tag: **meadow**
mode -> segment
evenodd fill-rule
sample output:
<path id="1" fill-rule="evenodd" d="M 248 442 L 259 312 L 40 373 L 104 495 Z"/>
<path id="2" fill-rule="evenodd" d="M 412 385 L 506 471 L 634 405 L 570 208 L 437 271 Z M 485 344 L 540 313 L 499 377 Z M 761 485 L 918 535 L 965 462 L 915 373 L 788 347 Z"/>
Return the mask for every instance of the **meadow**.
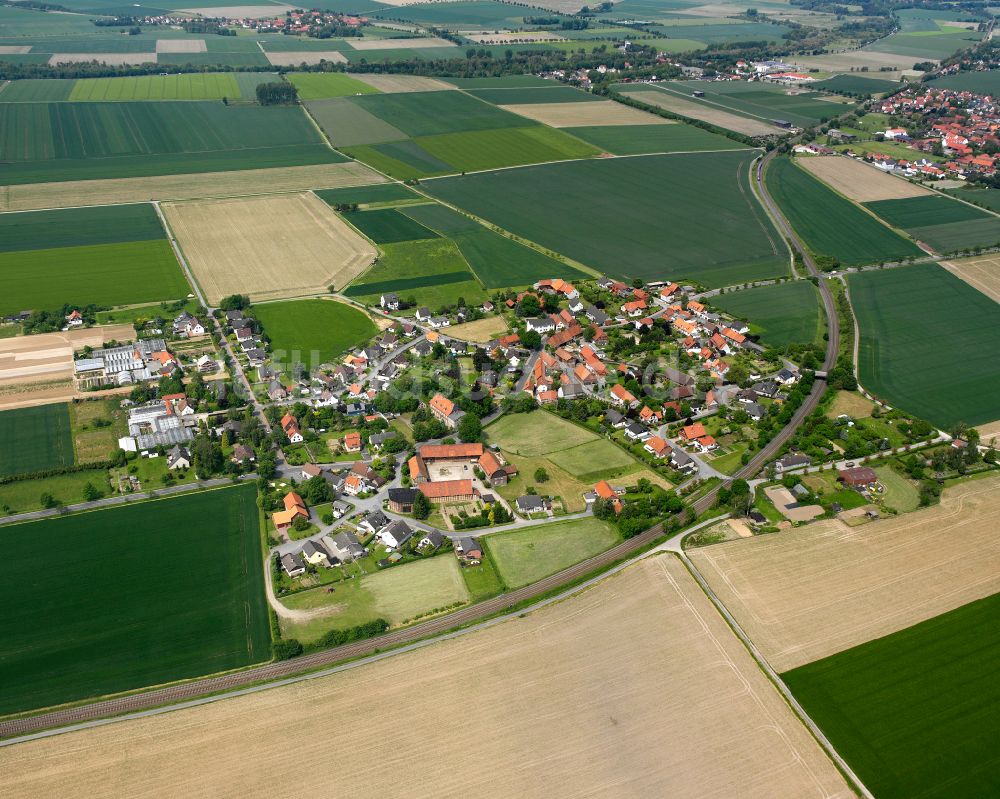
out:
<path id="1" fill-rule="evenodd" d="M 631 279 L 691 279 L 709 287 L 786 274 L 788 269 L 786 250 L 750 191 L 747 170 L 756 151 L 588 160 L 425 181 L 424 191 L 473 213 L 509 231 L 609 275 Z M 600 209 L 594 207 L 594 197 L 601 197 Z"/>
<path id="2" fill-rule="evenodd" d="M 893 231 L 798 167 L 790 159 L 780 158 L 770 164 L 765 174 L 768 189 L 786 217 L 807 245 L 814 253 L 833 257 L 845 265 L 859 265 L 902 260 L 909 256 L 917 257 L 923 254 L 917 246 Z M 851 236 L 844 235 L 844 231 L 851 231 Z"/>
<path id="3" fill-rule="evenodd" d="M 343 73 L 291 73 L 286 76 L 292 84 L 296 86 L 300 100 L 314 100 L 348 96 L 360 94 L 379 94 L 379 90 L 363 82 Z"/>
<path id="4" fill-rule="evenodd" d="M 190 289 L 169 243 L 165 239 L 0 253 L 0 277 L 4 282 L 4 290 L 0 296 L 0 313 L 6 314 L 25 309 L 56 309 L 67 303 L 80 305 L 95 304 L 109 306 L 181 299 L 187 296 Z M 143 279 L 137 280 L 136 275 L 141 272 Z"/>
<path id="5" fill-rule="evenodd" d="M 751 333 L 759 336 L 766 345 L 780 349 L 791 343 L 809 343 L 817 341 L 821 334 L 819 297 L 817 289 L 807 280 L 797 280 L 790 282 L 726 293 L 712 298 L 711 304 L 736 317 L 747 320 L 751 326 Z"/>
<path id="6" fill-rule="evenodd" d="M 798 668 L 781 675 L 792 692 L 869 789 L 878 797 L 946 797 L 987 795 L 994 789 L 1000 754 L 992 744 L 1000 734 L 1000 676 L 997 665 L 1000 660 L 1000 594 L 974 602 L 901 631 Z"/>
<path id="7" fill-rule="evenodd" d="M 0 477 L 43 471 L 71 466 L 74 462 L 73 439 L 71 432 L 69 409 L 66 404 L 51 404 L 11 410 L 0 411 L 0 441 L 4 442 L 0 450 Z"/>
<path id="8" fill-rule="evenodd" d="M 154 240 L 165 238 L 165 232 L 152 204 L 137 203 L 129 205 L 113 205 L 6 214 L 0 214 L 0 252 L 6 252 Z"/>
<path id="9" fill-rule="evenodd" d="M 494 563 L 507 588 L 516 588 L 533 583 L 609 548 L 619 542 L 620 536 L 607 523 L 595 518 L 580 519 L 491 535 L 485 539 Z"/>
<path id="10" fill-rule="evenodd" d="M 0 696 L 0 714 L 24 711 L 230 669 L 271 659 L 270 636 L 264 588 L 255 486 L 246 485 L 26 523 L 9 530 L 5 559 L 11 574 L 31 575 L 30 579 L 4 580 L 0 589 L 5 609 L 0 626 L 7 653 L 0 665 L 0 683 L 18 688 Z M 61 554 L 39 567 L 39 540 Z"/>
<path id="11" fill-rule="evenodd" d="M 916 239 L 929 245 L 942 254 L 957 252 L 969 248 L 994 247 L 1000 244 L 1000 217 L 938 194 L 933 194 L 920 197 L 865 203 L 866 207 L 891 224 L 905 230 Z"/>
<path id="12" fill-rule="evenodd" d="M 383 253 L 376 264 L 343 292 L 347 296 L 366 303 L 378 303 L 381 294 L 389 292 L 397 293 L 402 299 L 435 308 L 454 303 L 460 298 L 470 303 L 480 303 L 488 296 L 469 268 L 468 264 L 454 243 L 446 239 L 429 240 L 383 245 Z"/>
<path id="13" fill-rule="evenodd" d="M 564 131 L 603 150 L 617 155 L 745 149 L 745 145 L 723 136 L 687 124 L 679 123 L 672 125 L 624 125 L 594 126 L 563 128 Z"/>
<path id="14" fill-rule="evenodd" d="M 301 108 L 229 105 L 213 102 L 134 102 L 82 103 L 0 103 L 0 148 L 8 162 L 3 179 L 6 184 L 155 175 L 176 172 L 217 171 L 336 162 L 343 158 L 325 146 Z"/>
<path id="15" fill-rule="evenodd" d="M 297 352 L 300 358 L 311 358 L 311 353 L 316 353 L 320 362 L 333 363 L 337 356 L 371 338 L 377 331 L 375 324 L 361 311 L 342 302 L 320 299 L 306 299 L 253 305 L 253 314 L 261 323 L 275 353 L 275 360 L 282 362 Z M 305 364 L 310 367 L 315 366 L 311 359 Z M 286 357 L 278 355 L 283 351 Z"/>
<path id="16" fill-rule="evenodd" d="M 392 208 L 354 212 L 344 214 L 344 218 L 374 242 L 380 244 L 437 238 L 436 233 L 413 219 Z"/>
<path id="17" fill-rule="evenodd" d="M 507 414 L 501 417 L 486 429 L 490 442 L 515 455 L 532 456 L 547 455 L 553 452 L 591 442 L 599 439 L 596 434 L 580 426 L 543 411 L 537 411 L 527 414 Z"/>
<path id="18" fill-rule="evenodd" d="M 527 286 L 543 278 L 559 277 L 570 280 L 588 278 L 585 273 L 498 233 L 471 219 L 440 204 L 409 206 L 402 213 L 451 238 L 483 284 L 488 289 L 515 286 Z"/>
<path id="19" fill-rule="evenodd" d="M 976 426 L 1000 417 L 994 397 L 1000 388 L 1000 365 L 992 354 L 1000 342 L 1000 305 L 936 264 L 922 264 L 903 268 L 850 275 L 849 281 L 850 296 L 861 331 L 858 365 L 861 383 L 873 394 L 944 429 L 960 421 Z"/>

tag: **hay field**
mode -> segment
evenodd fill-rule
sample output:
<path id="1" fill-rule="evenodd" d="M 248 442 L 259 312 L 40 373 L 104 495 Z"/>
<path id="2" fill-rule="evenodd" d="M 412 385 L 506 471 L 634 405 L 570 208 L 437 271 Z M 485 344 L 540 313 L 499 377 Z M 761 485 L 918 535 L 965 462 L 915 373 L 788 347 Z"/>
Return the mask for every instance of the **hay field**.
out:
<path id="1" fill-rule="evenodd" d="M 622 95 L 638 101 L 659 107 L 688 118 L 701 120 L 725 129 L 751 136 L 781 134 L 786 132 L 782 129 L 764 122 L 747 118 L 703 104 L 689 101 L 663 91 L 622 91 Z"/>
<path id="2" fill-rule="evenodd" d="M 982 257 L 943 262 L 940 265 L 959 278 L 996 301 L 1000 303 L 1000 256 L 984 256 Z"/>
<path id="3" fill-rule="evenodd" d="M 323 61 L 338 63 L 347 63 L 347 58 L 341 53 L 337 51 L 296 51 L 281 52 L 267 51 L 265 55 L 269 63 L 275 66 L 295 67 L 302 64 L 311 65 L 316 65 Z"/>
<path id="4" fill-rule="evenodd" d="M 556 128 L 569 127 L 627 125 L 647 125 L 676 124 L 672 121 L 610 100 L 589 102 L 543 103 L 532 104 L 500 105 L 502 109 Z"/>
<path id="5" fill-rule="evenodd" d="M 158 39 L 156 42 L 156 53 L 198 53 L 207 52 L 207 45 L 205 40 L 199 39 Z"/>
<path id="6" fill-rule="evenodd" d="M 508 330 L 507 324 L 502 317 L 492 316 L 475 321 L 448 327 L 448 337 L 460 340 L 478 343 L 485 343 L 499 336 L 506 334 Z"/>
<path id="7" fill-rule="evenodd" d="M 230 797 L 285 795 L 292 783 L 296 794 L 371 797 L 396 795 L 404 778 L 407 797 L 576 797 L 609 796 L 760 797 L 797 796 L 849 798 L 854 795 L 676 559 L 662 555 L 645 560 L 572 598 L 519 619 L 341 673 L 193 708 L 34 741 L 0 750 L 0 795 L 154 796 L 167 794 Z M 337 740 L 378 741 L 398 739 L 403 729 L 405 746 L 381 747 L 378 768 L 303 768 L 303 763 L 328 761 Z M 475 742 L 462 748 L 460 769 L 456 764 L 455 741 Z"/>
<path id="8" fill-rule="evenodd" d="M 785 671 L 894 632 L 1000 591 L 1000 539 L 996 534 L 996 517 L 1000 510 L 1000 478 L 989 477 L 946 490 L 938 506 L 852 529 L 836 520 L 815 522 L 807 527 L 701 549 L 690 554 L 693 562 L 775 669 Z"/>
<path id="9" fill-rule="evenodd" d="M 348 39 L 347 42 L 354 50 L 361 51 L 438 48 L 446 47 L 453 48 L 457 46 L 454 42 L 441 38 L 428 37 L 426 38 L 397 38 L 375 39 L 358 39 L 354 41 Z"/>
<path id="10" fill-rule="evenodd" d="M 382 74 L 352 74 L 350 76 L 384 93 L 401 93 L 452 90 L 457 90 L 458 87 L 437 79 L 421 76 Z"/>
<path id="11" fill-rule="evenodd" d="M 156 53 L 55 53 L 49 59 L 48 63 L 51 67 L 65 64 L 88 63 L 93 61 L 110 66 L 121 66 L 138 65 L 157 62 Z"/>
<path id="12" fill-rule="evenodd" d="M 824 156 L 795 158 L 797 164 L 845 196 L 857 202 L 864 202 L 915 197 L 931 194 L 930 190 L 901 178 L 886 173 L 875 167 L 854 159 L 843 156 Z"/>
<path id="13" fill-rule="evenodd" d="M 258 194 L 262 192 L 292 192 L 312 189 L 349 187 L 388 182 L 386 178 L 355 161 L 321 165 L 116 179 L 76 181 L 0 186 L 0 211 L 10 211 L 169 200 L 181 200 Z"/>
<path id="14" fill-rule="evenodd" d="M 271 299 L 323 292 L 331 283 L 340 289 L 373 263 L 377 250 L 312 193 L 164 204 L 163 211 L 197 280 L 211 303 L 215 304 L 225 295 L 244 292 L 254 299 Z"/>

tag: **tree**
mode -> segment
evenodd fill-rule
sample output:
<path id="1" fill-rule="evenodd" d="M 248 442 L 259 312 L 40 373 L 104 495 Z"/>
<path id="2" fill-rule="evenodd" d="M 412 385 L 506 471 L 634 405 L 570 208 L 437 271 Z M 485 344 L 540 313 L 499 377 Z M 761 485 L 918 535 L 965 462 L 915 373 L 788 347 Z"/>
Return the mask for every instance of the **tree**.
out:
<path id="1" fill-rule="evenodd" d="M 47 492 L 43 492 L 40 496 L 40 503 L 44 509 L 51 509 L 57 507 L 59 503 L 51 493 Z"/>
<path id="2" fill-rule="evenodd" d="M 256 93 L 259 104 L 263 106 L 270 105 L 284 105 L 295 104 L 298 100 L 296 87 L 293 84 L 282 81 L 257 84 Z"/>
<path id="3" fill-rule="evenodd" d="M 195 472 L 201 479 L 222 470 L 224 461 L 219 443 L 207 435 L 201 434 L 192 441 L 190 449 L 192 454 Z"/>
<path id="4" fill-rule="evenodd" d="M 541 348 L 541 338 L 539 333 L 534 330 L 529 330 L 521 334 L 520 337 L 521 344 L 526 348 L 530 350 L 537 350 Z"/>
<path id="5" fill-rule="evenodd" d="M 221 300 L 219 306 L 223 311 L 244 310 L 250 307 L 250 298 L 246 295 L 234 294 L 225 297 Z"/>
<path id="6" fill-rule="evenodd" d="M 91 483 L 87 482 L 83 488 L 83 496 L 86 501 L 91 502 L 100 499 L 102 495 L 101 491 Z"/>
<path id="7" fill-rule="evenodd" d="M 536 296 L 530 294 L 526 294 L 517 305 L 516 313 L 520 316 L 525 317 L 533 317 L 538 315 L 542 309 Z"/>
<path id="8" fill-rule="evenodd" d="M 459 421 L 457 429 L 458 435 L 461 440 L 466 443 L 470 443 L 480 441 L 482 437 L 482 428 L 480 420 L 477 416 L 471 413 L 466 413 Z"/>
<path id="9" fill-rule="evenodd" d="M 424 520 L 429 517 L 431 510 L 430 503 L 426 496 L 421 492 L 417 491 L 413 504 L 413 515 L 415 519 Z"/>
<path id="10" fill-rule="evenodd" d="M 305 531 L 309 528 L 310 524 L 309 519 L 301 515 L 296 517 L 293 523 L 293 529 L 299 532 Z"/>
<path id="11" fill-rule="evenodd" d="M 535 470 L 534 475 L 534 479 L 536 482 L 543 483 L 548 482 L 549 476 L 545 468 L 540 467 Z"/>
<path id="12" fill-rule="evenodd" d="M 334 498 L 332 490 L 329 484 L 321 474 L 311 478 L 301 485 L 301 492 L 311 505 L 332 501 Z"/>

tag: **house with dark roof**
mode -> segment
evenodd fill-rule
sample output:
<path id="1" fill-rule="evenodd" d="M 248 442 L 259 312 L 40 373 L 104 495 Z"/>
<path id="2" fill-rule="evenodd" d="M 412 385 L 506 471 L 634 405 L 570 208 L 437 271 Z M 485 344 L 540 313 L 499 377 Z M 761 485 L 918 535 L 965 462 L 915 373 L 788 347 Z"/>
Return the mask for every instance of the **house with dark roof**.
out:
<path id="1" fill-rule="evenodd" d="M 389 508 L 392 512 L 399 513 L 412 513 L 414 501 L 418 492 L 415 488 L 390 488 L 388 491 L 388 498 Z"/>
<path id="2" fill-rule="evenodd" d="M 286 574 L 290 577 L 296 577 L 304 574 L 306 570 L 304 561 L 300 555 L 296 553 L 286 553 L 281 556 L 280 561 L 281 567 Z"/>

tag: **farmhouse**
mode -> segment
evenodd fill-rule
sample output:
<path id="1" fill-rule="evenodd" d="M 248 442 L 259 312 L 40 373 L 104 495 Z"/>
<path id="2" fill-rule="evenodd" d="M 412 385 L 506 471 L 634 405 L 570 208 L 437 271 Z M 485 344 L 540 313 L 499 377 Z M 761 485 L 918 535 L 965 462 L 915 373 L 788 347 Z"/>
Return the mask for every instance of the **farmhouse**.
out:
<path id="1" fill-rule="evenodd" d="M 439 393 L 433 396 L 429 402 L 429 406 L 433 414 L 450 429 L 455 429 L 463 416 L 464 412 L 456 407 L 454 402 L 441 394 Z"/>
<path id="2" fill-rule="evenodd" d="M 418 485 L 418 489 L 430 500 L 461 501 L 471 501 L 475 496 L 471 478 L 433 482 L 423 482 Z"/>
<path id="3" fill-rule="evenodd" d="M 286 529 L 293 524 L 296 518 L 302 517 L 308 520 L 309 513 L 303 500 L 296 492 L 289 492 L 283 497 L 284 511 L 277 511 L 272 514 L 272 520 L 277 530 L 281 531 Z"/>
<path id="4" fill-rule="evenodd" d="M 874 487 L 878 484 L 878 477 L 875 471 L 869 467 L 852 467 L 838 471 L 838 481 L 851 488 L 862 491 L 868 490 Z"/>
<path id="5" fill-rule="evenodd" d="M 617 492 L 610 485 L 607 481 L 603 480 L 595 485 L 594 492 L 599 498 L 611 504 L 616 513 L 621 513 L 623 506 Z"/>
<path id="6" fill-rule="evenodd" d="M 506 485 L 509 479 L 517 474 L 517 470 L 516 466 L 504 463 L 501 456 L 491 451 L 485 451 L 478 461 L 479 466 L 485 474 L 485 478 L 491 487 Z"/>
<path id="7" fill-rule="evenodd" d="M 297 419 L 290 413 L 286 413 L 282 418 L 280 423 L 283 430 L 291 443 L 301 443 L 304 439 L 301 433 Z"/>

